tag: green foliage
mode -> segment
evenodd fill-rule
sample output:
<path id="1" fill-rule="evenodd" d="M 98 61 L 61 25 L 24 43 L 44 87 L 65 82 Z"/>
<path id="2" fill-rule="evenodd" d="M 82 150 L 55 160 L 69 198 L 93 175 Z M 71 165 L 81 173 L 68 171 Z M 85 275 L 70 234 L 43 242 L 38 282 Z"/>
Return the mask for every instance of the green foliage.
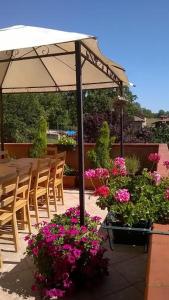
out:
<path id="1" fill-rule="evenodd" d="M 165 124 L 163 124 L 163 125 L 152 129 L 152 142 L 157 143 L 169 143 L 169 125 Z"/>
<path id="2" fill-rule="evenodd" d="M 32 142 L 34 139 L 36 134 L 36 130 L 39 120 L 40 116 L 46 116 L 43 108 L 36 99 L 33 98 L 32 95 L 24 94 L 20 95 L 3 95 L 4 105 L 4 137 L 6 142 Z"/>
<path id="3" fill-rule="evenodd" d="M 69 166 L 70 165 L 65 164 L 64 169 L 64 175 L 69 176 L 77 175 L 75 174 L 77 173 L 76 170 Z"/>
<path id="4" fill-rule="evenodd" d="M 96 202 L 98 206 L 102 209 L 106 208 L 113 213 L 116 219 L 126 225 L 132 226 L 143 221 L 149 221 L 159 223 L 165 223 L 169 221 L 169 201 L 165 197 L 165 193 L 168 188 L 169 184 L 169 178 L 161 178 L 161 181 L 159 183 L 155 183 L 151 174 L 144 168 L 142 174 L 135 176 L 110 176 L 109 180 L 108 185 L 110 192 L 109 196 L 105 197 L 99 197 Z M 126 189 L 130 194 L 130 200 L 127 202 L 120 202 L 115 199 L 115 195 L 117 191 L 121 190 Z"/>
<path id="5" fill-rule="evenodd" d="M 61 136 L 57 139 L 56 144 L 63 145 L 68 145 L 75 146 L 76 144 L 76 140 L 74 138 L 64 135 Z"/>
<path id="6" fill-rule="evenodd" d="M 39 157 L 43 157 L 45 155 L 47 147 L 47 134 L 46 136 L 47 128 L 47 124 L 46 119 L 42 116 L 41 115 L 39 122 L 36 134 L 37 134 L 33 143 L 32 147 L 30 151 L 30 157 L 34 157 L 38 158 Z"/>
<path id="7" fill-rule="evenodd" d="M 110 163 L 110 153 L 109 155 L 110 149 L 110 132 L 109 127 L 107 121 L 103 122 L 102 126 L 100 130 L 100 134 L 96 142 L 96 145 L 95 150 L 90 151 L 88 154 L 88 156 L 95 168 L 96 167 L 109 167 Z"/>
<path id="8" fill-rule="evenodd" d="M 139 171 L 140 167 L 140 162 L 138 158 L 134 155 L 132 156 L 130 156 L 126 157 L 125 161 L 126 163 L 127 171 L 130 175 L 134 175 Z"/>

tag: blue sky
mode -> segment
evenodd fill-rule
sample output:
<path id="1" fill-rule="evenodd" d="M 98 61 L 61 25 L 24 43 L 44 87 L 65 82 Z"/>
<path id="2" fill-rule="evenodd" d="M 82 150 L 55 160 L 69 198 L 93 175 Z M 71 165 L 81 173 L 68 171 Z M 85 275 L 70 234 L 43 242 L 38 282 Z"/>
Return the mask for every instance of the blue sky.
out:
<path id="1" fill-rule="evenodd" d="M 100 47 L 105 55 L 121 64 L 126 70 L 130 81 L 137 86 L 131 90 L 138 96 L 138 101 L 141 105 L 154 111 L 158 111 L 160 109 L 169 110 L 169 90 L 168 86 L 169 82 L 169 0 L 123 0 L 119 1 L 115 0 L 87 0 L 83 1 L 79 0 L 14 0 L 16 1 L 7 0 L 1 2 L 1 10 L 0 27 L 7 27 L 13 25 L 30 25 L 60 29 L 61 30 L 78 32 L 92 34 L 98 38 Z"/>

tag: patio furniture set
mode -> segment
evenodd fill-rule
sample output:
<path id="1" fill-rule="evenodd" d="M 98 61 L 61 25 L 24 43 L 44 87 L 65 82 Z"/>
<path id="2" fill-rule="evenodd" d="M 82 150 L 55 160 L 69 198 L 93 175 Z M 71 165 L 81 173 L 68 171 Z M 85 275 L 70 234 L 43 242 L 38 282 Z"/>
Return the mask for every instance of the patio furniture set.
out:
<path id="1" fill-rule="evenodd" d="M 63 173 L 65 162 L 66 152 L 57 153 L 55 151 L 53 156 L 51 148 L 50 154 L 43 158 L 24 158 L 13 160 L 8 160 L 6 151 L 0 152 L 0 228 L 1 226 L 0 235 L 12 234 L 12 238 L 14 242 L 15 250 L 17 253 L 19 249 L 18 226 L 20 223 L 20 228 L 24 230 L 27 223 L 29 232 L 32 233 L 31 214 L 32 209 L 35 213 L 37 227 L 40 221 L 39 214 L 39 209 L 46 209 L 48 218 L 50 218 L 50 209 L 51 199 L 54 200 L 55 211 L 57 211 L 57 200 L 64 204 L 63 193 Z M 0 254 L 0 266 L 2 266 L 3 260 Z M 10 224 L 10 227 L 5 225 Z"/>

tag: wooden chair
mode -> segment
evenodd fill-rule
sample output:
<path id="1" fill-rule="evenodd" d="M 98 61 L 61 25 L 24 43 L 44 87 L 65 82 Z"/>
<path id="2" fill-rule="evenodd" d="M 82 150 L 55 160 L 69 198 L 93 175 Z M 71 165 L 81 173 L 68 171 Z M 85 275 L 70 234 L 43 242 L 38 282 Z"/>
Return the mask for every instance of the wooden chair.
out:
<path id="1" fill-rule="evenodd" d="M 43 203 L 42 199 L 45 198 L 46 205 L 46 209 L 48 214 L 48 218 L 50 218 L 50 210 L 49 201 L 48 190 L 49 178 L 50 174 L 51 160 L 49 159 L 38 159 L 37 169 L 36 171 L 33 189 L 30 192 L 30 202 L 34 204 L 33 205 L 35 210 L 35 214 L 37 225 L 39 222 L 39 218 L 38 203 L 42 205 Z"/>
<path id="2" fill-rule="evenodd" d="M 26 166 L 22 169 L 17 169 L 17 171 L 19 175 L 19 179 L 17 191 L 16 208 L 16 212 L 21 212 L 20 215 L 21 217 L 22 229 L 25 229 L 25 224 L 29 225 L 28 226 L 29 233 L 31 233 L 31 224 L 29 208 L 29 197 L 30 189 L 31 185 L 32 173 L 33 164 L 31 163 L 30 165 Z"/>
<path id="3" fill-rule="evenodd" d="M 19 180 L 19 176 L 17 175 L 11 179 L 11 175 L 9 179 L 8 178 L 1 184 L 0 191 L 0 226 L 2 227 L 8 223 L 11 222 L 12 227 L 12 231 L 11 232 L 13 236 L 13 239 L 16 253 L 19 249 L 19 245 L 18 230 L 16 216 L 16 201 L 18 184 Z M 1 234 L 9 234 L 10 232 L 4 228 L 3 231 L 1 228 Z"/>
<path id="4" fill-rule="evenodd" d="M 1 149 L 0 152 L 0 163 L 3 163 L 11 161 L 10 160 L 9 155 L 7 150 L 2 151 Z"/>
<path id="5" fill-rule="evenodd" d="M 63 175 L 65 162 L 66 156 L 66 152 L 62 152 L 57 154 L 57 157 L 52 165 L 50 176 L 49 184 L 49 188 L 52 192 L 53 197 L 54 199 L 55 211 L 57 211 L 57 199 L 63 203 L 61 204 L 64 204 L 63 191 Z"/>

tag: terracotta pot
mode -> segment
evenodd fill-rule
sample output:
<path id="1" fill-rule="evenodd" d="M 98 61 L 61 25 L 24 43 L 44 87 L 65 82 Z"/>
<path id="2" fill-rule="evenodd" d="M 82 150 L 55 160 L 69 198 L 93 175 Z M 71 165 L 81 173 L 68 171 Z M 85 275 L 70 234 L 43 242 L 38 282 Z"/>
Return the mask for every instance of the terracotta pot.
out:
<path id="1" fill-rule="evenodd" d="M 63 178 L 63 187 L 66 188 L 72 189 L 76 187 L 76 176 L 73 175 L 71 176 L 64 175 Z"/>

